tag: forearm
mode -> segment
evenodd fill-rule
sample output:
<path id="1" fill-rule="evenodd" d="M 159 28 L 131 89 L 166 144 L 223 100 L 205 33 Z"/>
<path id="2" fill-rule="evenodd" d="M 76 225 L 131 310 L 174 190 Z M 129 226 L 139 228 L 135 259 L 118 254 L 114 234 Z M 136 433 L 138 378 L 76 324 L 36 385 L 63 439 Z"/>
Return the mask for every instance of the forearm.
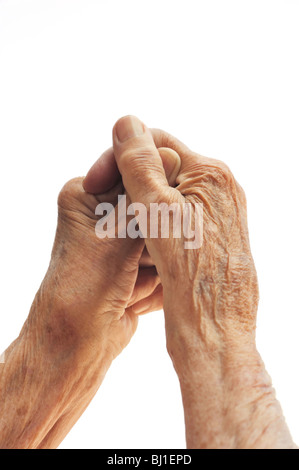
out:
<path id="1" fill-rule="evenodd" d="M 110 362 L 102 351 L 94 345 L 89 344 L 89 349 L 83 346 L 84 338 L 76 339 L 71 331 L 61 329 L 61 325 L 55 326 L 55 321 L 50 322 L 43 319 L 44 309 L 49 309 L 49 304 L 46 305 L 37 298 L 34 303 L 28 319 L 25 324 L 19 337 L 6 352 L 4 364 L 0 364 L 0 448 L 56 448 L 82 413 L 94 395 L 102 381 Z M 55 319 L 55 312 L 46 312 L 51 314 Z M 70 338 L 66 340 L 69 332 Z"/>
<path id="2" fill-rule="evenodd" d="M 181 335 L 177 333 L 176 338 L 179 342 L 168 343 L 168 350 L 171 356 L 180 381 L 185 417 L 187 448 L 295 448 L 280 406 L 275 396 L 275 392 L 271 384 L 271 380 L 255 347 L 254 343 L 242 343 L 242 337 L 237 340 L 231 339 L 219 344 L 190 336 L 188 339 L 185 330 Z"/>

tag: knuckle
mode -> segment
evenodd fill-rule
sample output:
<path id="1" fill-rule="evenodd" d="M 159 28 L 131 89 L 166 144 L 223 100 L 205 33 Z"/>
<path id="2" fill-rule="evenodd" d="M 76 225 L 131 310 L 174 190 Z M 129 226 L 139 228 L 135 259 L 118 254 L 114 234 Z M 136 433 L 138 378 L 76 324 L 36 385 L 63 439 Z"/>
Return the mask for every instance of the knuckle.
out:
<path id="1" fill-rule="evenodd" d="M 232 182 L 234 179 L 233 175 L 231 171 L 227 165 L 223 162 L 218 160 L 214 167 L 212 172 L 215 179 L 219 182 Z"/>
<path id="2" fill-rule="evenodd" d="M 209 158 L 202 157 L 194 153 L 193 160 L 193 164 L 188 167 L 189 172 L 195 174 L 202 175 L 203 179 L 215 184 L 226 184 L 234 181 L 233 175 L 229 167 L 223 161 Z"/>
<path id="3" fill-rule="evenodd" d="M 210 185 L 220 190 L 230 189 L 232 190 L 235 185 L 235 180 L 233 175 L 229 167 L 223 162 L 219 160 L 213 160 L 207 163 L 205 162 L 198 171 L 202 174 L 202 181 L 206 181 Z"/>
<path id="4" fill-rule="evenodd" d="M 236 186 L 238 195 L 240 200 L 242 204 L 246 207 L 247 203 L 246 193 L 245 192 L 242 186 L 236 181 L 235 182 Z"/>
<path id="5" fill-rule="evenodd" d="M 67 208 L 78 196 L 80 194 L 84 191 L 83 190 L 82 184 L 83 178 L 73 178 L 66 183 L 61 190 L 58 196 L 58 206 L 62 208 Z"/>
<path id="6" fill-rule="evenodd" d="M 211 175 L 214 183 L 219 187 L 217 188 L 224 190 L 225 188 L 229 190 L 230 194 L 235 193 L 238 199 L 242 206 L 246 209 L 247 205 L 247 201 L 245 192 L 241 185 L 235 179 L 233 174 L 230 169 L 226 164 L 221 161 L 217 161 L 217 163 L 214 168 Z"/>

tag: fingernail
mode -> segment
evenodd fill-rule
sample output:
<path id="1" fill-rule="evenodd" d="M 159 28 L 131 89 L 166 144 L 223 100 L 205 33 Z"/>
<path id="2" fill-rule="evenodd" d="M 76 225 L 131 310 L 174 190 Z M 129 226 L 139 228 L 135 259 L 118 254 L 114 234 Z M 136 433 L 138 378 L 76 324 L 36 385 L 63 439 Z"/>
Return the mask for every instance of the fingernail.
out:
<path id="1" fill-rule="evenodd" d="M 142 123 L 137 117 L 133 116 L 128 116 L 121 118 L 116 124 L 115 129 L 117 137 L 120 142 L 125 142 L 125 141 L 143 134 L 145 129 L 144 130 L 144 125 Z"/>

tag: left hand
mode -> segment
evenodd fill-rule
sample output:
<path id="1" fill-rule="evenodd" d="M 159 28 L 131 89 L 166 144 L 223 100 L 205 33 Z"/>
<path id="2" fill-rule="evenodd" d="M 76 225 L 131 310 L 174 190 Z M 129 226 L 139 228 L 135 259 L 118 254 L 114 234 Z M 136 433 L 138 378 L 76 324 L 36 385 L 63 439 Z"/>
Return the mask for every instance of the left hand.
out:
<path id="1" fill-rule="evenodd" d="M 104 157 L 97 162 L 84 181 L 84 189 L 97 194 L 88 194 L 83 188 L 83 178 L 76 178 L 65 185 L 59 196 L 58 226 L 49 269 L 34 301 L 29 315 L 18 337 L 5 352 L 5 363 L 0 365 L 0 448 L 56 448 L 86 408 L 100 385 L 112 361 L 129 342 L 137 326 L 138 319 L 135 308 L 140 312 L 162 307 L 162 294 L 156 269 L 143 259 L 144 243 L 143 239 L 121 238 L 98 239 L 95 232 L 96 220 L 95 209 L 99 202 L 115 202 L 117 195 L 123 189 L 118 177 L 114 178 Z M 104 178 L 106 187 L 101 191 L 92 185 L 98 181 L 99 171 Z"/>
<path id="2" fill-rule="evenodd" d="M 67 183 L 60 193 L 58 200 L 58 226 L 49 269 L 40 290 L 52 307 L 51 311 L 45 309 L 46 318 L 42 318 L 42 323 L 47 325 L 46 343 L 49 340 L 49 348 L 56 349 L 58 343 L 60 347 L 75 348 L 77 344 L 81 349 L 89 348 L 91 344 L 99 344 L 111 362 L 129 342 L 136 329 L 138 321 L 137 315 L 162 308 L 162 289 L 158 275 L 145 250 L 144 239 L 116 238 L 98 239 L 94 229 L 98 218 L 95 214 L 96 206 L 102 202 L 111 202 L 117 208 L 117 196 L 123 192 L 122 181 L 116 172 L 111 172 L 111 158 L 115 159 L 111 150 L 107 150 L 90 170 L 86 178 L 76 178 Z M 172 178 L 171 173 L 179 167 L 179 158 L 176 153 L 160 150 L 168 178 Z M 97 180 L 100 172 L 105 181 L 105 187 L 97 188 Z"/>

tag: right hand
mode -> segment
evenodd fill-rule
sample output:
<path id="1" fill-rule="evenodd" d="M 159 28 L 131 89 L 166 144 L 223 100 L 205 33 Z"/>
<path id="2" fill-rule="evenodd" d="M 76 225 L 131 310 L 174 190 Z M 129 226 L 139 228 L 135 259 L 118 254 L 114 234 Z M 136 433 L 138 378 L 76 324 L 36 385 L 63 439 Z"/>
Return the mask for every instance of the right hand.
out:
<path id="1" fill-rule="evenodd" d="M 182 208 L 187 201 L 195 208 L 196 203 L 203 203 L 203 242 L 201 247 L 196 249 L 184 249 L 184 239 L 171 238 L 146 238 L 146 246 L 159 274 L 163 286 L 168 350 L 176 361 L 176 351 L 205 346 L 214 351 L 221 345 L 224 338 L 227 342 L 241 333 L 241 342 L 254 343 L 255 324 L 258 301 L 258 288 L 256 272 L 250 250 L 247 225 L 245 194 L 226 165 L 220 161 L 203 157 L 191 151 L 176 139 L 161 131 L 151 131 L 135 117 L 129 116 L 119 120 L 114 127 L 113 134 L 114 155 L 126 189 L 132 201 L 145 204 L 148 209 L 151 202 L 171 204 L 175 202 Z M 172 148 L 180 155 L 182 163 L 175 188 L 170 187 L 166 179 L 160 156 L 157 150 L 160 146 Z"/>
<path id="2" fill-rule="evenodd" d="M 113 131 L 113 144 L 115 159 L 122 177 L 124 186 L 133 202 L 143 203 L 147 209 L 147 221 L 151 222 L 150 203 L 178 204 L 177 208 L 185 208 L 187 203 L 191 203 L 195 217 L 197 204 L 202 203 L 203 211 L 203 235 L 201 248 L 186 249 L 184 237 L 146 238 L 146 247 L 157 269 L 163 288 L 163 304 L 165 316 L 167 347 L 180 381 L 185 418 L 187 447 L 192 448 L 292 448 L 294 445 L 270 380 L 255 345 L 255 329 L 258 300 L 258 288 L 257 277 L 249 245 L 246 210 L 246 199 L 243 191 L 226 165 L 219 161 L 203 157 L 193 152 L 176 139 L 162 131 L 148 129 L 136 117 L 130 116 L 118 120 Z M 159 146 L 174 149 L 181 157 L 181 168 L 176 179 L 177 187 L 170 187 L 167 182 L 158 150 Z"/>

